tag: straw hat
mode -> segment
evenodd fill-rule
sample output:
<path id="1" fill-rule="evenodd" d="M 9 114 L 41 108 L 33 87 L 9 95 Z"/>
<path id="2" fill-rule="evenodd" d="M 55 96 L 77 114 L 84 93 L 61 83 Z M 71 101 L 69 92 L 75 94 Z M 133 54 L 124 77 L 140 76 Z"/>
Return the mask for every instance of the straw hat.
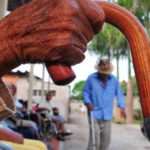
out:
<path id="1" fill-rule="evenodd" d="M 108 59 L 101 59 L 98 65 L 95 66 L 95 67 L 98 71 L 100 73 L 106 74 L 110 74 L 114 69 L 114 65 L 113 67 L 112 63 L 110 63 Z"/>

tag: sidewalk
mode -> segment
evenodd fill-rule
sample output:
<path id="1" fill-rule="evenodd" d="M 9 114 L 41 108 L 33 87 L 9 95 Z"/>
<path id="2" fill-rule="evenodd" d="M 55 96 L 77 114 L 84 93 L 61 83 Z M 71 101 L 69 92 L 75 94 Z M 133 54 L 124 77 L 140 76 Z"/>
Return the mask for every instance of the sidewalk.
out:
<path id="1" fill-rule="evenodd" d="M 140 130 L 140 126 L 138 125 L 126 125 L 112 124 L 112 128 L 111 143 L 108 150 L 135 150 L 133 149 L 140 150 L 150 150 L 150 144 L 148 140 L 143 136 Z M 69 125 L 70 130 L 75 133 L 71 136 L 67 137 L 65 142 L 60 142 L 59 146 L 59 150 L 86 150 L 88 142 L 89 136 L 89 131 L 87 117 L 84 115 L 80 115 L 76 113 L 72 113 L 70 116 L 70 118 L 72 123 L 73 124 Z"/>
<path id="2" fill-rule="evenodd" d="M 55 150 L 58 150 L 59 146 L 59 141 L 54 138 L 53 140 L 52 138 L 52 141 L 50 143 Z"/>

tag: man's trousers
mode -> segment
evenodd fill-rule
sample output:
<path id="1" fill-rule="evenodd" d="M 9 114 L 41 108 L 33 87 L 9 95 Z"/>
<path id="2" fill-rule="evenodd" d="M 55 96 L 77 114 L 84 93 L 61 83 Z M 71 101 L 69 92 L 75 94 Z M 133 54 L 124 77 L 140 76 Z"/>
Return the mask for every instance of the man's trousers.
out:
<path id="1" fill-rule="evenodd" d="M 93 119 L 94 125 L 95 141 L 96 146 L 96 150 L 106 150 L 108 147 L 110 142 L 111 130 L 111 120 L 106 121 L 104 120 L 98 120 L 94 118 Z M 90 132 L 89 144 L 87 150 L 93 150 L 93 146 L 92 131 L 91 121 L 91 117 L 92 116 L 88 115 L 89 124 Z"/>

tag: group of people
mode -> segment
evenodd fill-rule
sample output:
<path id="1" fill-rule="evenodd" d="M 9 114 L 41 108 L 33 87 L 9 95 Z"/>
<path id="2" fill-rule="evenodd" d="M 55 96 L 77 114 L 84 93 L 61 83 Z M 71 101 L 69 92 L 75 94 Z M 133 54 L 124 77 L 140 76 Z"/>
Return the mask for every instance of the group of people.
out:
<path id="1" fill-rule="evenodd" d="M 25 131 L 22 129 L 10 127 L 8 123 L 2 121 L 0 125 L 0 147 L 4 150 L 47 150 L 46 146 L 42 141 L 42 134 L 40 128 L 41 116 L 33 111 L 28 110 L 21 105 L 18 100 L 13 100 L 12 96 L 15 96 L 15 89 L 12 85 L 8 85 L 11 95 L 9 92 L 1 78 L 8 72 L 22 64 L 29 63 L 43 63 L 49 61 L 64 62 L 70 65 L 74 65 L 82 62 L 85 57 L 84 53 L 87 47 L 87 43 L 92 39 L 94 35 L 99 33 L 101 30 L 105 20 L 105 13 L 96 3 L 90 0 L 54 0 L 56 1 L 44 0 L 42 1 L 34 0 L 11 13 L 0 21 L 0 29 L 1 33 L 0 40 L 0 109 L 0 120 L 3 120 L 9 116 L 16 122 L 17 127 L 21 125 L 25 127 L 30 126 L 35 129 L 34 134 L 30 132 Z M 111 127 L 111 122 L 114 96 L 117 95 L 118 105 L 121 109 L 121 113 L 122 117 L 125 117 L 125 106 L 122 92 L 117 79 L 111 74 L 113 67 L 108 60 L 100 60 L 100 63 L 96 66 L 97 72 L 89 76 L 83 90 L 83 94 L 84 102 L 88 109 L 90 128 L 90 137 L 88 150 L 92 150 L 92 130 L 90 116 L 90 111 L 93 111 L 96 146 L 96 150 L 105 150 L 108 146 L 110 141 Z M 65 119 L 59 115 L 58 107 L 53 109 L 51 102 L 52 93 L 47 93 L 46 98 L 39 103 L 38 111 L 45 110 L 49 113 L 45 115 L 55 123 L 57 131 L 57 139 L 65 141 L 63 135 L 71 135 L 64 131 L 64 127 Z M 30 120 L 27 119 L 29 114 L 27 115 L 22 112 L 23 109 L 30 112 Z M 52 111 L 56 112 L 57 116 L 51 115 Z M 20 115 L 21 119 L 16 117 Z M 17 111 L 15 115 L 15 107 Z M 14 105 L 15 102 L 16 108 Z"/>
<path id="2" fill-rule="evenodd" d="M 0 145 L 0 149 L 3 145 L 3 150 L 7 149 L 7 145 L 13 147 L 9 150 L 14 149 L 18 150 L 19 147 L 22 150 L 26 149 L 30 150 L 30 149 L 34 150 L 38 149 L 45 150 L 48 148 L 52 148 L 53 147 L 49 144 L 46 145 L 42 142 L 44 138 L 44 136 L 41 129 L 42 127 L 42 123 L 43 119 L 39 112 L 45 113 L 46 118 L 48 118 L 48 121 L 52 122 L 55 130 L 57 140 L 65 141 L 65 137 L 64 136 L 72 135 L 73 133 L 66 131 L 65 128 L 66 120 L 59 114 L 59 110 L 58 108 L 53 106 L 51 102 L 52 96 L 51 90 L 47 92 L 45 97 L 39 104 L 36 110 L 37 112 L 33 110 L 28 110 L 19 100 L 15 98 L 15 93 L 16 95 L 17 88 L 15 84 L 9 84 L 7 85 L 9 89 L 9 90 L 13 97 L 15 101 L 16 109 L 16 113 L 10 117 L 8 118 L 15 122 L 16 127 L 15 127 L 10 124 L 5 120 L 0 122 L 0 134 L 0 140 L 1 144 Z M 7 144 L 5 149 L 4 149 L 4 144 Z"/>
<path id="3" fill-rule="evenodd" d="M 90 135 L 89 144 L 87 150 L 92 150 L 93 146 L 92 134 L 91 113 L 89 112 L 93 111 L 94 122 L 95 138 L 95 142 L 96 150 L 106 150 L 108 147 L 110 142 L 111 128 L 111 121 L 113 112 L 113 108 L 114 96 L 117 96 L 118 105 L 121 109 L 121 116 L 124 117 L 126 116 L 125 112 L 125 108 L 124 97 L 120 86 L 118 81 L 116 77 L 111 74 L 114 69 L 113 65 L 109 61 L 108 59 L 101 59 L 98 65 L 96 65 L 97 72 L 92 74 L 87 78 L 83 91 L 83 96 L 84 102 L 87 107 L 88 111 L 88 116 L 90 128 Z M 39 113 L 34 112 L 33 110 L 27 110 L 15 97 L 16 92 L 18 88 L 13 84 L 7 84 L 8 87 L 11 93 L 15 100 L 15 104 L 17 110 L 15 115 L 11 116 L 11 119 L 15 120 L 17 127 L 23 126 L 24 127 L 32 126 L 37 134 L 35 135 L 28 131 L 18 128 L 14 128 L 10 126 L 4 121 L 0 122 L 0 129 L 0 142 L 0 147 L 6 144 L 14 148 L 18 145 L 24 148 L 31 147 L 42 148 L 42 150 L 46 149 L 46 146 L 42 142 L 43 137 L 42 132 L 40 128 L 41 126 L 41 122 L 42 118 Z M 73 134 L 69 132 L 65 132 L 65 126 L 66 121 L 59 113 L 59 109 L 53 106 L 51 99 L 52 99 L 52 95 L 51 91 L 48 91 L 44 99 L 40 102 L 36 108 L 36 112 L 46 112 L 45 114 L 46 118 L 50 118 L 55 125 L 56 131 L 57 136 L 55 137 L 59 140 L 63 141 L 65 140 L 64 136 Z M 21 115 L 21 119 L 16 117 L 16 113 L 17 114 Z M 29 139 L 33 139 L 32 143 Z M 28 111 L 31 113 L 26 114 Z M 22 111 L 26 113 L 22 113 Z"/>

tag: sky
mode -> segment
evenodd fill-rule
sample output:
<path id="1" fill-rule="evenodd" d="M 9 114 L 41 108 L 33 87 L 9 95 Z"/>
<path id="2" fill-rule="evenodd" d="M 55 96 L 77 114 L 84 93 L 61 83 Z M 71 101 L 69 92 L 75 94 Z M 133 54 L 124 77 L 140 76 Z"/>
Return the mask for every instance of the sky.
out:
<path id="1" fill-rule="evenodd" d="M 95 68 L 96 63 L 97 65 L 98 56 L 89 54 L 89 53 L 87 50 L 85 53 L 86 59 L 85 57 L 84 61 L 77 65 L 73 66 L 72 67 L 76 75 L 76 77 L 74 81 L 70 84 L 68 84 L 72 87 L 70 88 L 73 89 L 74 84 L 82 80 L 86 80 L 88 76 L 92 73 L 98 71 Z M 128 81 L 128 66 L 127 59 L 124 59 L 119 61 L 119 66 L 120 80 L 118 81 L 124 81 L 122 80 Z M 34 75 L 38 76 L 38 77 L 42 78 L 42 76 L 43 66 L 40 64 L 35 64 L 34 67 Z M 22 65 L 12 70 L 16 72 L 18 70 L 23 71 L 21 72 L 30 71 L 30 64 L 25 64 L 27 65 Z M 116 60 L 114 59 L 111 63 L 113 64 L 115 69 L 113 69 L 115 70 L 111 73 L 116 76 L 117 73 L 116 68 Z M 49 77 L 48 73 L 45 67 L 45 75 L 44 77 L 46 82 L 48 81 Z M 134 70 L 132 65 L 132 69 L 131 73 L 133 77 L 134 75 Z M 52 80 L 49 81 L 52 82 Z"/>

